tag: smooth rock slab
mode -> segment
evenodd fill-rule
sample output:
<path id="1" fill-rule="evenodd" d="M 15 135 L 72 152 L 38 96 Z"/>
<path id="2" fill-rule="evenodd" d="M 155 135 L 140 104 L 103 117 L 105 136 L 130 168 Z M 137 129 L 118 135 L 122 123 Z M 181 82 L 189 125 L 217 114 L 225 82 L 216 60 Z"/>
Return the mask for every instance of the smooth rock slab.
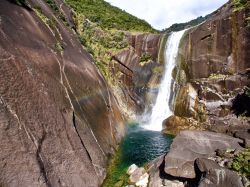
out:
<path id="1" fill-rule="evenodd" d="M 215 155 L 215 150 L 220 149 L 242 149 L 239 143 L 243 143 L 243 141 L 239 139 L 228 136 L 228 135 L 217 133 L 205 131 L 183 131 L 178 134 L 172 143 L 170 151 L 165 158 L 165 166 L 164 171 L 168 174 L 177 177 L 189 178 L 191 179 L 196 177 L 194 167 L 194 162 L 196 158 L 207 158 L 211 156 Z"/>

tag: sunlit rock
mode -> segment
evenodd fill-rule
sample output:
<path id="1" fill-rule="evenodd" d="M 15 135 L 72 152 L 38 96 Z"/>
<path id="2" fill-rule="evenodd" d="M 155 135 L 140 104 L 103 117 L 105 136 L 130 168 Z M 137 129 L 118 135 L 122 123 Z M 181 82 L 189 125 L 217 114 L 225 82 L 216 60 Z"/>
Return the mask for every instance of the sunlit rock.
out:
<path id="1" fill-rule="evenodd" d="M 242 140 L 228 136 L 228 135 L 217 133 L 205 131 L 181 131 L 179 135 L 175 138 L 171 146 L 170 151 L 165 158 L 165 166 L 164 171 L 168 174 L 176 177 L 191 178 L 189 179 L 195 178 L 194 162 L 196 158 L 207 158 L 210 156 L 215 155 L 215 151 L 218 149 L 242 149 L 239 144 L 244 142 Z"/>
<path id="2" fill-rule="evenodd" d="M 146 173 L 145 169 L 141 167 L 142 168 L 139 168 L 135 169 L 133 173 L 130 175 L 129 180 L 131 184 L 135 184 L 136 183 L 142 179 L 141 177 Z"/>
<path id="3" fill-rule="evenodd" d="M 184 187 L 184 186 L 183 182 L 182 182 L 175 180 L 173 181 L 165 179 L 163 182 L 164 186 L 165 187 Z"/>
<path id="4" fill-rule="evenodd" d="M 129 175 L 130 175 L 139 167 L 137 165 L 133 164 L 128 168 L 127 173 Z"/>
<path id="5" fill-rule="evenodd" d="M 149 177 L 148 173 L 144 173 L 146 174 L 143 174 L 140 178 L 138 182 L 136 182 L 136 186 L 141 187 L 147 187 Z"/>

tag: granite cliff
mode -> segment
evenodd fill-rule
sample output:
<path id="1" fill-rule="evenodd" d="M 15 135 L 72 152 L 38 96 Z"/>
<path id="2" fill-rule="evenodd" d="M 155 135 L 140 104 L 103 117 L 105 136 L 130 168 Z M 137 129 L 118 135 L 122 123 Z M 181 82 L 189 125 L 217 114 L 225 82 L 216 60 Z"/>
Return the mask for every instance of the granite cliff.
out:
<path id="1" fill-rule="evenodd" d="M 188 30 L 183 38 L 180 46 L 178 60 L 176 68 L 173 74 L 177 83 L 176 86 L 176 93 L 174 113 L 176 115 L 165 121 L 171 126 L 172 121 L 179 122 L 181 130 L 193 125 L 193 128 L 209 129 L 214 131 L 234 134 L 233 126 L 243 125 L 242 128 L 237 128 L 238 130 L 245 129 L 244 125 L 249 125 L 248 118 L 240 117 L 234 108 L 237 103 L 236 96 L 243 94 L 249 85 L 249 74 L 250 60 L 248 55 L 250 48 L 250 33 L 249 20 L 250 12 L 248 2 L 238 10 L 235 1 L 230 1 L 219 9 L 207 20 L 201 24 Z M 243 102 L 241 104 L 243 109 Z"/>
<path id="2" fill-rule="evenodd" d="M 161 36 L 157 34 L 132 34 L 126 31 L 118 32 L 118 36 L 89 20 L 69 7 L 64 1 L 58 0 L 41 1 L 37 0 L 2 0 L 0 4 L 0 121 L 0 150 L 0 186 L 100 186 L 105 178 L 108 161 L 115 152 L 119 143 L 126 132 L 125 124 L 128 116 L 142 108 L 144 95 L 140 91 L 147 85 L 147 81 L 152 74 L 151 67 L 158 66 L 156 62 Z M 93 43 L 93 38 L 89 38 L 85 41 L 87 34 L 83 31 L 96 33 L 97 42 Z M 146 22 L 141 23 L 137 18 L 132 18 L 145 30 L 152 29 Z M 111 49 L 120 49 L 116 52 L 108 54 L 106 49 L 102 48 L 101 43 Z M 113 46 L 112 40 L 117 37 L 121 42 L 121 46 Z M 101 60 L 106 66 L 98 64 L 99 57 L 101 57 L 105 53 Z M 126 13 L 122 12 L 122 16 L 127 17 Z M 101 35 L 101 42 L 97 39 Z"/>
<path id="3" fill-rule="evenodd" d="M 76 35 L 56 16 L 51 8 L 43 1 L 29 1 L 27 6 L 20 6 L 13 1 L 0 1 L 0 64 L 0 105 L 1 143 L 0 182 L 1 186 L 100 186 L 106 174 L 107 161 L 115 151 L 118 144 L 125 133 L 124 120 L 119 108 L 117 102 L 105 80 L 96 67 L 92 57 L 82 47 Z M 69 9 L 61 1 L 61 7 L 66 16 Z M 32 7 L 40 7 L 40 12 L 33 11 Z"/>
<path id="4" fill-rule="evenodd" d="M 187 30 L 182 39 L 179 49 L 177 64 L 172 74 L 175 81 L 174 87 L 176 92 L 174 96 L 175 102 L 173 107 L 174 115 L 166 119 L 163 123 L 164 128 L 163 132 L 177 135 L 172 144 L 169 153 L 149 163 L 148 168 L 149 178 L 150 176 L 149 186 L 165 185 L 168 186 L 216 186 L 220 187 L 225 186 L 249 186 L 249 158 L 241 155 L 249 155 L 250 141 L 249 98 L 249 87 L 250 83 L 249 76 L 250 61 L 249 57 L 250 47 L 250 26 L 249 22 L 250 10 L 250 6 L 249 1 L 239 1 L 235 0 L 229 2 L 213 13 L 211 17 L 204 22 Z M 241 165 L 244 165 L 245 169 L 241 170 Z"/>

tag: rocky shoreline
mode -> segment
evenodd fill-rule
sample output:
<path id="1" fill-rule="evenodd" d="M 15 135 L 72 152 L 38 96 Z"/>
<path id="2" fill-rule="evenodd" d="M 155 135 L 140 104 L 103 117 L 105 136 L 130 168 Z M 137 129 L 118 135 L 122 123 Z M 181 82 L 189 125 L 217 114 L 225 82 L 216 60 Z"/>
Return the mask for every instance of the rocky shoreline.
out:
<path id="1" fill-rule="evenodd" d="M 224 134 L 205 131 L 183 131 L 177 135 L 172 144 L 169 152 L 165 155 L 163 155 L 147 164 L 146 168 L 137 168 L 134 164 L 129 168 L 128 172 L 131 185 L 143 187 L 158 187 L 162 186 L 171 187 L 207 187 L 211 186 L 216 187 L 241 187 L 249 186 L 250 183 L 246 176 L 242 175 L 232 170 L 235 159 L 244 149 L 242 146 L 243 141 L 239 139 Z M 247 155 L 248 169 L 249 167 L 249 156 L 250 154 L 249 149 L 245 149 Z"/>

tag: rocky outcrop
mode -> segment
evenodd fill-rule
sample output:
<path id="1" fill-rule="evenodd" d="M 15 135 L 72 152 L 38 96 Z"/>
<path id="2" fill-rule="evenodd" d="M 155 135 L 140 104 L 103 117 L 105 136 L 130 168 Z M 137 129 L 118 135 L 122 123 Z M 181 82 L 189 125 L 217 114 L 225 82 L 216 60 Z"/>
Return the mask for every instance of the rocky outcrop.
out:
<path id="1" fill-rule="evenodd" d="M 151 87 L 156 86 L 154 85 L 160 82 L 156 81 L 152 84 L 150 84 L 154 78 L 156 74 L 156 77 L 160 76 L 156 71 L 161 68 L 161 64 L 157 63 L 159 49 L 161 44 L 161 40 L 162 36 L 159 34 L 145 34 L 131 35 L 129 32 L 127 35 L 130 46 L 128 50 L 124 50 L 113 56 L 110 66 L 114 76 L 116 76 L 122 83 L 122 90 L 127 93 L 128 97 L 125 101 L 129 102 L 131 107 L 134 107 L 137 112 L 142 112 L 145 107 L 146 98 L 146 94 Z"/>
<path id="2" fill-rule="evenodd" d="M 201 128 L 205 125 L 202 125 L 195 120 L 191 118 L 181 117 L 173 115 L 174 116 L 171 116 L 165 120 L 163 122 L 163 128 L 162 132 L 166 134 L 168 134 L 177 135 L 180 131 L 185 130 L 204 130 L 204 128 Z"/>
<path id="3" fill-rule="evenodd" d="M 165 166 L 164 171 L 168 174 L 172 176 L 184 178 L 189 178 L 191 179 L 196 177 L 194 165 L 194 161 L 198 158 L 207 158 L 215 155 L 215 151 L 218 149 L 226 150 L 227 149 L 242 149 L 239 144 L 243 142 L 239 139 L 234 138 L 223 134 L 211 132 L 203 131 L 181 131 L 179 135 L 175 138 L 171 146 L 170 151 L 165 158 Z"/>
<path id="4" fill-rule="evenodd" d="M 208 159 L 200 158 L 195 160 L 195 165 L 197 168 L 197 175 L 201 176 L 198 187 L 212 187 L 210 186 L 217 187 L 227 187 L 231 186 L 236 187 L 243 187 L 243 184 L 240 176 L 235 172 L 228 169 L 224 168 L 220 166 L 214 161 Z"/>
<path id="5" fill-rule="evenodd" d="M 123 120 L 116 101 L 106 82 L 95 66 L 92 58 L 82 47 L 78 41 L 77 37 L 67 25 L 59 17 L 53 9 L 43 1 L 34 0 L 26 1 L 26 6 L 19 6 L 13 1 L 0 1 L 0 122 L 0 169 L 0 186 L 100 186 L 106 174 L 107 159 L 112 155 L 125 132 Z M 71 15 L 64 15 L 70 12 L 61 0 L 57 0 L 59 7 L 63 7 L 62 15 L 67 19 Z"/>
<path id="6" fill-rule="evenodd" d="M 186 31 L 180 45 L 177 65 L 173 74 L 176 81 L 176 88 L 175 107 L 174 114 L 179 117 L 194 118 L 200 125 L 202 129 L 204 127 L 217 132 L 223 132 L 219 130 L 221 126 L 225 130 L 231 128 L 231 126 L 240 125 L 249 126 L 249 119 L 238 118 L 231 109 L 233 100 L 237 95 L 242 93 L 245 87 L 250 84 L 248 73 L 250 66 L 249 52 L 250 46 L 250 28 L 248 18 L 250 14 L 250 8 L 247 4 L 240 10 L 236 10 L 235 6 L 233 1 L 230 1 L 218 10 L 207 20 L 203 23 Z"/>
<path id="7" fill-rule="evenodd" d="M 132 164 L 128 169 L 127 173 L 129 176 L 129 183 L 136 186 L 141 187 L 147 187 L 148 183 L 148 180 L 149 176 L 145 169 L 142 167 L 138 167 L 134 164 Z"/>
<path id="8" fill-rule="evenodd" d="M 242 149 L 239 144 L 241 140 L 219 133 L 199 131 L 182 131 L 174 140 L 170 150 L 166 155 L 163 155 L 150 162 L 146 167 L 149 174 L 149 187 L 169 186 L 176 187 L 189 187 L 219 186 L 217 187 L 224 186 L 230 187 L 239 186 L 247 186 L 249 182 L 245 177 L 240 175 L 234 171 L 230 170 L 231 166 L 236 155 L 238 155 Z"/>

